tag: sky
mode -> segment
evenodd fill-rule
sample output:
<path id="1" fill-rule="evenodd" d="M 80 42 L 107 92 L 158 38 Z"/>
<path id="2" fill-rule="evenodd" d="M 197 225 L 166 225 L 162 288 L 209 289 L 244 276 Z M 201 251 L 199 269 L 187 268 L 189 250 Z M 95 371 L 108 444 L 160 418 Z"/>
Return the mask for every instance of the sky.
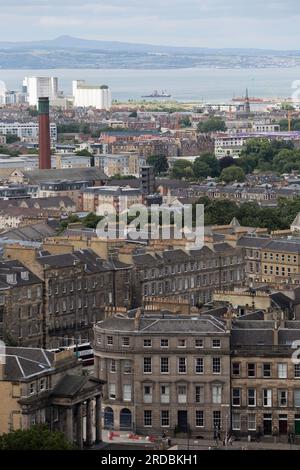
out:
<path id="1" fill-rule="evenodd" d="M 0 41 L 27 41 L 45 39 L 52 39 L 61 35 L 69 35 L 86 39 L 111 40 L 139 43 L 172 45 L 177 46 L 260 48 L 279 49 L 300 49 L 300 0 L 294 0 L 0 0 L 1 22 Z"/>

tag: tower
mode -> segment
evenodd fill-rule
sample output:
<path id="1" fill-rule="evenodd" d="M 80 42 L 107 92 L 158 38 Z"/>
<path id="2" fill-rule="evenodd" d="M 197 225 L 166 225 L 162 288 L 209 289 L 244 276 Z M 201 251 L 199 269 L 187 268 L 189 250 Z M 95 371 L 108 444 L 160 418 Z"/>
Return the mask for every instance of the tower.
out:
<path id="1" fill-rule="evenodd" d="M 248 115 L 249 115 L 251 111 L 250 107 L 250 103 L 248 91 L 248 87 L 246 90 L 246 93 L 244 105 L 244 112 Z"/>
<path id="2" fill-rule="evenodd" d="M 39 125 L 39 169 L 51 169 L 51 158 L 50 135 L 50 130 L 49 107 L 49 97 L 40 97 L 38 103 Z"/>

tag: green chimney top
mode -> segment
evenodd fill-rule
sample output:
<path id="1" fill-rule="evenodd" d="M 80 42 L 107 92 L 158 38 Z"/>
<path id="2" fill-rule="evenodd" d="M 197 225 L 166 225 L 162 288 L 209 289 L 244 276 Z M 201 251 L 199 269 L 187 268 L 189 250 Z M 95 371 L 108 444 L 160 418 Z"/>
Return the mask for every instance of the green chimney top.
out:
<path id="1" fill-rule="evenodd" d="M 38 101 L 38 110 L 39 114 L 49 114 L 49 98 L 47 97 L 40 97 Z"/>

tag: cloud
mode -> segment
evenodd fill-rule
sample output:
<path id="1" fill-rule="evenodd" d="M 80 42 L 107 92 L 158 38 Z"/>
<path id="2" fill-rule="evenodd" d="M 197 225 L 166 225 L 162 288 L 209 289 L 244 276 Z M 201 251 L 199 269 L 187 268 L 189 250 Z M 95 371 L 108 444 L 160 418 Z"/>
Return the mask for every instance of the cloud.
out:
<path id="1" fill-rule="evenodd" d="M 283 48 L 297 49 L 300 37 L 298 30 L 300 11 L 300 4 L 299 0 L 164 0 L 50 0 L 9 0 L 0 0 L 1 16 L 2 21 L 0 35 L 1 41 L 48 39 L 64 34 L 87 38 L 138 42 L 142 42 L 213 47 L 240 47 Z"/>

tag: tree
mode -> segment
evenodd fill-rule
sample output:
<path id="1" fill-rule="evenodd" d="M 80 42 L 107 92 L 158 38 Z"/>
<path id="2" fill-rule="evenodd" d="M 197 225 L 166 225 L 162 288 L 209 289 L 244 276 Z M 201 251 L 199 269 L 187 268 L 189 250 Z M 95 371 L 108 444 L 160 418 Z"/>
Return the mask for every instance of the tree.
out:
<path id="1" fill-rule="evenodd" d="M 187 116 L 186 116 L 182 118 L 179 123 L 180 123 L 180 127 L 182 128 L 186 128 L 191 127 L 191 121 L 189 117 Z"/>
<path id="2" fill-rule="evenodd" d="M 155 175 L 159 175 L 168 171 L 169 166 L 168 164 L 167 157 L 164 155 L 152 155 L 147 158 L 147 162 L 149 166 L 150 165 L 154 167 L 154 171 Z"/>
<path id="3" fill-rule="evenodd" d="M 224 120 L 223 120 L 219 117 L 212 117 L 205 121 L 199 123 L 197 128 L 198 132 L 202 133 L 206 133 L 220 131 L 226 131 L 226 125 Z"/>
<path id="4" fill-rule="evenodd" d="M 137 118 L 138 115 L 136 110 L 132 111 L 129 115 L 129 118 Z"/>
<path id="5" fill-rule="evenodd" d="M 190 161 L 182 159 L 178 159 L 174 164 L 171 172 L 171 176 L 176 179 L 189 178 L 193 177 L 194 176 L 193 169 L 193 165 Z"/>
<path id="6" fill-rule="evenodd" d="M 245 174 L 242 168 L 238 167 L 239 166 L 232 165 L 232 166 L 225 168 L 222 172 L 219 179 L 227 183 L 228 183 L 236 181 L 239 182 L 243 182 L 245 179 Z"/>
<path id="7" fill-rule="evenodd" d="M 100 221 L 101 220 L 103 219 L 103 216 L 97 216 L 95 213 L 91 212 L 83 219 L 83 225 L 87 227 L 87 228 L 91 228 L 95 229 Z"/>
<path id="8" fill-rule="evenodd" d="M 0 436 L 0 450 L 12 450 L 16 451 L 23 450 L 70 450 L 75 449 L 74 445 L 66 440 L 63 433 L 50 431 L 46 425 L 36 425 L 27 430 L 17 430 Z"/>
<path id="9" fill-rule="evenodd" d="M 86 149 L 82 149 L 82 150 L 77 151 L 76 150 L 75 155 L 80 156 L 92 157 L 94 155 Z"/>
<path id="10" fill-rule="evenodd" d="M 220 169 L 219 162 L 214 155 L 213 155 L 208 152 L 204 152 L 200 157 L 196 158 L 193 164 L 193 170 L 194 174 L 197 178 L 206 177 L 208 176 L 215 177 L 219 176 L 220 172 Z"/>
<path id="11" fill-rule="evenodd" d="M 13 134 L 7 134 L 6 137 L 6 143 L 9 144 L 10 144 L 20 141 L 20 138 L 17 136 Z"/>
<path id="12" fill-rule="evenodd" d="M 229 156 L 225 156 L 219 160 L 220 171 L 224 170 L 223 169 L 235 164 L 235 159 L 233 157 Z"/>

